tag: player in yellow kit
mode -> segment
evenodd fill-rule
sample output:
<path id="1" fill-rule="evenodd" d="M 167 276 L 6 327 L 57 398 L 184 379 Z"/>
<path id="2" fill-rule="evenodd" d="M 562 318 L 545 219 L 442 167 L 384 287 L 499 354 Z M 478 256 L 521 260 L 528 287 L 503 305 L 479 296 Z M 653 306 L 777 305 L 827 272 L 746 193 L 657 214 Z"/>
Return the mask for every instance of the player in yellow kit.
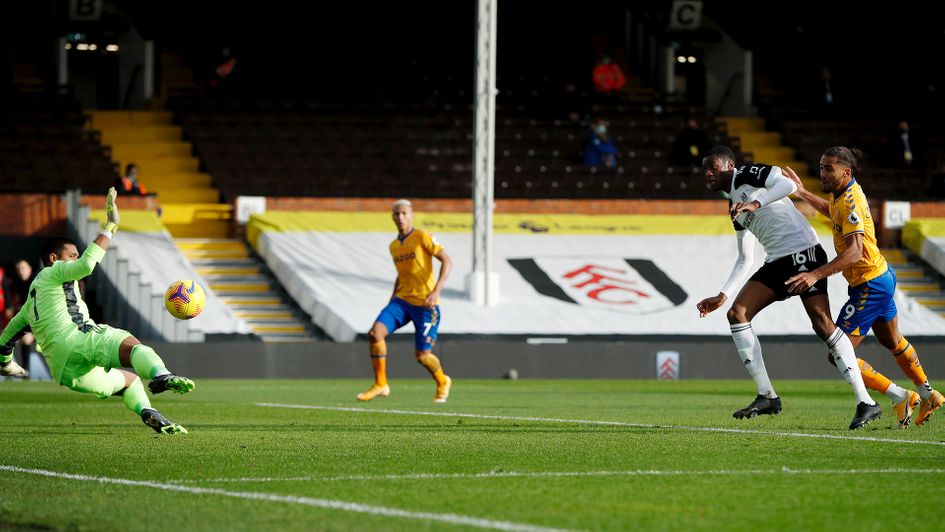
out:
<path id="1" fill-rule="evenodd" d="M 831 220 L 837 257 L 827 264 L 815 270 L 797 275 L 786 281 L 792 293 L 802 293 L 820 279 L 841 271 L 849 284 L 849 299 L 843 306 L 836 323 L 850 338 L 854 346 L 858 346 L 871 328 L 881 344 L 891 351 L 897 364 L 916 386 L 918 393 L 900 388 L 860 358 L 858 362 L 867 387 L 885 394 L 892 399 L 900 428 L 906 428 L 910 422 L 913 409 L 922 401 L 914 422 L 921 426 L 945 401 L 943 395 L 932 388 L 920 364 L 914 347 L 903 337 L 898 328 L 897 311 L 893 297 L 896 286 L 896 274 L 878 249 L 873 222 L 866 197 L 853 175 L 861 153 L 839 145 L 826 150 L 820 160 L 820 174 L 823 191 L 830 194 L 829 201 L 810 193 L 793 170 L 788 167 L 784 173 L 798 185 L 797 195 Z"/>
<path id="2" fill-rule="evenodd" d="M 439 299 L 444 284 L 452 268 L 452 262 L 448 254 L 431 234 L 413 226 L 414 211 L 409 200 L 401 199 L 393 203 L 392 218 L 398 229 L 398 235 L 389 246 L 391 256 L 398 273 L 390 301 L 377 318 L 369 333 L 370 353 L 375 379 L 374 384 L 367 390 L 357 395 L 357 400 L 366 401 L 390 395 L 390 389 L 386 377 L 386 336 L 412 321 L 415 328 L 415 354 L 418 362 L 430 372 L 436 382 L 435 403 L 446 403 L 452 384 L 450 377 L 445 374 L 438 359 L 432 352 L 441 318 Z M 438 278 L 435 282 L 433 257 L 442 262 Z"/>

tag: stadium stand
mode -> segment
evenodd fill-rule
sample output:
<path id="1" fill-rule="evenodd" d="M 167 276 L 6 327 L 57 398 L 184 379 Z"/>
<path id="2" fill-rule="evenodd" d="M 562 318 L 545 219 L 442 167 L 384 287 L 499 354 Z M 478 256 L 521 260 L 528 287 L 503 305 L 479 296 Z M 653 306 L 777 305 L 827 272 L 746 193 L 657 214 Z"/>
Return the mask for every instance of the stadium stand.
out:
<path id="1" fill-rule="evenodd" d="M 43 88 L 21 86 L 14 94 L 13 112 L 0 125 L 0 192 L 62 192 L 69 189 L 82 189 L 97 192 L 113 183 L 117 170 L 111 162 L 109 150 L 102 146 L 100 132 L 84 129 L 85 122 L 79 103 L 66 88 L 51 91 Z"/>

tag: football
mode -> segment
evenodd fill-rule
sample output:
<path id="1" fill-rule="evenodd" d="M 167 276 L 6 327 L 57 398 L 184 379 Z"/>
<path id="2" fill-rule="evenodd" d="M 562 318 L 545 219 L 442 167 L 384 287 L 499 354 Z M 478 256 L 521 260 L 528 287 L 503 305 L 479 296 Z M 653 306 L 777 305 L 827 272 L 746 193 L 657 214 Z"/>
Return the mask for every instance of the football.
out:
<path id="1" fill-rule="evenodd" d="M 170 285 L 165 294 L 165 306 L 168 312 L 176 318 L 183 320 L 188 320 L 193 318 L 200 314 L 204 307 L 206 298 L 205 293 L 201 286 L 194 281 L 190 280 L 179 280 Z"/>

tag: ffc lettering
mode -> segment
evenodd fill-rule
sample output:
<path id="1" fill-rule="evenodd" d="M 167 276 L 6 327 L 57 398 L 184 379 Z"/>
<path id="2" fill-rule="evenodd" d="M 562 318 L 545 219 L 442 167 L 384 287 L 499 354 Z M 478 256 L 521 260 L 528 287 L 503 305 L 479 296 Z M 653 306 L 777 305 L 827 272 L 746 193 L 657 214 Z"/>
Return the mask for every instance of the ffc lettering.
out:
<path id="1" fill-rule="evenodd" d="M 576 282 L 572 286 L 573 288 L 585 290 L 588 297 L 603 303 L 619 305 L 630 305 L 638 303 L 638 299 L 649 299 L 650 295 L 631 286 L 637 282 L 614 276 L 625 273 L 621 270 L 591 264 L 565 273 L 564 278 Z"/>

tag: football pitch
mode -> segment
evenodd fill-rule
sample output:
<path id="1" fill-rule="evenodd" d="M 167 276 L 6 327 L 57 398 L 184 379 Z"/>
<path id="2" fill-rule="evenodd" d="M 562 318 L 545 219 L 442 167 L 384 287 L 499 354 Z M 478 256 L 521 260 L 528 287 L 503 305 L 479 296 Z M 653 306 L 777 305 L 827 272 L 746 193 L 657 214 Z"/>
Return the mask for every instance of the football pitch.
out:
<path id="1" fill-rule="evenodd" d="M 712 529 L 717 530 L 798 529 L 890 530 L 938 528 L 945 520 L 945 510 L 939 499 L 945 480 L 945 414 L 939 413 L 924 426 L 895 431 L 889 401 L 879 396 L 884 418 L 855 433 L 846 429 L 855 409 L 849 386 L 839 381 L 775 381 L 785 406 L 781 416 L 735 421 L 730 412 L 748 404 L 756 394 L 751 381 L 465 381 L 457 378 L 448 404 L 432 404 L 433 382 L 393 380 L 391 397 L 360 404 L 353 397 L 370 383 L 366 380 L 248 381 L 198 380 L 197 390 L 185 397 L 163 394 L 153 398 L 154 406 L 189 429 L 188 435 L 158 436 L 123 407 L 119 399 L 100 400 L 48 383 L 0 382 L 0 527 L 95 530 L 182 529 L 207 530 L 450 530 L 457 529 L 544 530 Z"/>

